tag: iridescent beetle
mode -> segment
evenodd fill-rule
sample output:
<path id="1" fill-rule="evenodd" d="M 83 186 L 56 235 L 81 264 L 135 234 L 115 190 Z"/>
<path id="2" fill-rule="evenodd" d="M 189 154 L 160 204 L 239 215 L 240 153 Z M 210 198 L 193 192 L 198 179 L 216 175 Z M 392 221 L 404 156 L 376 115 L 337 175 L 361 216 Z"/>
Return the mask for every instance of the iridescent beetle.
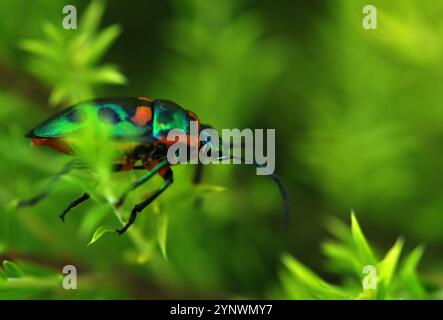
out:
<path id="1" fill-rule="evenodd" d="M 199 134 L 204 128 L 211 128 L 210 126 L 202 125 L 195 114 L 182 108 L 173 102 L 165 100 L 155 100 L 144 97 L 137 98 L 110 98 L 98 99 L 77 104 L 54 115 L 30 131 L 25 137 L 31 138 L 34 146 L 48 146 L 62 153 L 71 154 L 72 150 L 66 137 L 75 135 L 75 132 L 84 126 L 84 122 L 80 116 L 79 111 L 86 106 L 93 109 L 99 120 L 111 124 L 111 134 L 113 138 L 131 142 L 129 147 L 114 168 L 115 171 L 123 171 L 137 169 L 145 169 L 149 171 L 132 183 L 121 196 L 115 205 L 118 207 L 122 205 L 128 193 L 142 185 L 157 173 L 164 179 L 164 184 L 147 199 L 135 205 L 127 222 L 121 229 L 116 230 L 121 236 L 134 222 L 137 215 L 173 183 L 173 175 L 170 164 L 166 159 L 168 148 L 171 144 L 166 138 L 171 129 L 182 129 L 187 135 L 191 134 L 189 126 L 191 121 L 197 121 Z M 32 206 L 48 195 L 54 183 L 58 181 L 61 176 L 66 174 L 73 169 L 74 165 L 68 164 L 47 186 L 44 190 L 31 199 L 19 201 L 18 207 Z M 281 181 L 277 175 L 271 174 L 278 186 L 283 197 L 285 209 L 284 216 L 286 225 L 289 219 L 289 206 L 286 192 Z M 89 193 L 85 193 L 68 205 L 59 216 L 64 221 L 65 215 L 73 208 L 90 198 Z M 198 163 L 194 178 L 194 183 L 199 183 L 202 175 L 202 164 Z M 210 143 L 210 137 L 205 141 L 200 141 L 199 136 L 187 141 L 197 141 L 199 149 Z M 255 167 L 261 166 L 254 162 Z"/>

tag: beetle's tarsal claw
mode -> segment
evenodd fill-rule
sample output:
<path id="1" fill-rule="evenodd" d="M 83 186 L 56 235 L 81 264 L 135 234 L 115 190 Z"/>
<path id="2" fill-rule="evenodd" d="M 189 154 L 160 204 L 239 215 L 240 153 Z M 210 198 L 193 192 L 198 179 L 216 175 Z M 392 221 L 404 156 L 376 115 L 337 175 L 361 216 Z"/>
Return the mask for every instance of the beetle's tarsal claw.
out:
<path id="1" fill-rule="evenodd" d="M 65 221 L 64 214 L 63 213 L 59 215 L 59 217 L 64 224 Z"/>

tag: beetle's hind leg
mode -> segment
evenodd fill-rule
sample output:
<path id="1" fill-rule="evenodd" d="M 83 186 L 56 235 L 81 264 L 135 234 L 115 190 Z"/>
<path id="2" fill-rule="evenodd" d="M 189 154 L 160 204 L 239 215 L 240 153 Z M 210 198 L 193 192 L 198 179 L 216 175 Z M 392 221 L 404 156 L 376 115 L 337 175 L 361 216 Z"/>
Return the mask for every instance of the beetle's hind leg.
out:
<path id="1" fill-rule="evenodd" d="M 90 196 L 88 193 L 84 193 L 82 196 L 76 199 L 69 204 L 59 215 L 59 216 L 63 223 L 65 218 L 65 217 L 68 212 L 72 209 L 90 198 Z"/>
<path id="2" fill-rule="evenodd" d="M 126 224 L 120 229 L 116 230 L 119 235 L 122 235 L 135 221 L 138 213 L 142 211 L 163 192 L 172 184 L 173 180 L 173 173 L 170 167 L 166 167 L 158 173 L 163 177 L 164 181 L 163 185 L 157 190 L 147 199 L 135 205 L 131 212 L 130 218 Z"/>
<path id="3" fill-rule="evenodd" d="M 29 199 L 24 200 L 20 200 L 17 205 L 17 208 L 22 208 L 32 206 L 36 204 L 42 200 L 47 196 L 49 195 L 53 188 L 56 184 L 61 178 L 62 177 L 67 174 L 75 168 L 76 164 L 75 162 L 70 162 L 56 175 L 52 177 L 51 181 L 46 185 L 44 189 L 33 197 Z"/>

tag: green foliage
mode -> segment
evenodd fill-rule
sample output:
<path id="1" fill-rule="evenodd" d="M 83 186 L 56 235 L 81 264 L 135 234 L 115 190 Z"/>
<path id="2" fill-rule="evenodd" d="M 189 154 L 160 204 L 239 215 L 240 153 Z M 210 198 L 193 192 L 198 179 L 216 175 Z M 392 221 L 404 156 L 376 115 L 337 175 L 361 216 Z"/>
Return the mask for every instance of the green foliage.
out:
<path id="1" fill-rule="evenodd" d="M 282 259 L 283 263 L 297 282 L 284 278 L 284 285 L 287 289 L 291 299 L 343 299 L 347 296 L 340 290 L 324 281 L 314 273 L 289 255 L 285 255 Z"/>
<path id="2" fill-rule="evenodd" d="M 352 222 L 351 227 L 351 231 L 354 242 L 355 245 L 358 251 L 360 262 L 366 264 L 373 264 L 375 263 L 375 259 L 371 250 L 359 225 L 355 217 L 354 213 L 352 213 L 351 216 L 351 220 Z"/>
<path id="3" fill-rule="evenodd" d="M 93 244 L 94 243 L 104 235 L 108 233 L 115 233 L 115 228 L 105 226 L 101 226 L 97 228 L 93 235 L 91 240 L 88 244 L 88 246 Z"/>
<path id="4" fill-rule="evenodd" d="M 21 47 L 33 55 L 29 63 L 29 70 L 53 88 L 50 100 L 51 104 L 56 105 L 63 103 L 70 104 L 95 97 L 94 88 L 100 84 L 125 84 L 126 78 L 111 64 L 97 65 L 100 60 L 121 32 L 119 25 L 112 25 L 99 32 L 98 28 L 104 9 L 104 2 L 93 0 L 83 15 L 76 30 L 66 30 L 53 23 L 47 22 L 42 24 L 45 40 L 33 40 L 29 39 L 21 41 Z"/>
<path id="5" fill-rule="evenodd" d="M 9 299 L 29 297 L 37 297 L 50 291 L 56 289 L 61 288 L 61 275 L 56 274 L 55 272 L 46 268 L 30 263 L 21 262 L 20 265 L 7 260 L 2 263 L 3 267 L 0 271 L 0 299 Z"/>
<path id="6" fill-rule="evenodd" d="M 47 0 L 34 0 L 31 5 L 28 0 L 16 0 L 12 1 L 4 1 L 0 2 L 0 10 L 2 18 L 0 21 L 0 42 L 2 45 L 0 48 L 0 60 L 4 60 L 10 63 L 19 62 L 22 57 L 17 50 L 17 39 L 25 37 L 33 37 L 37 35 L 41 26 L 41 20 L 53 20 L 53 18 L 59 16 L 60 8 L 63 4 L 63 0 L 45 1 Z M 32 11 L 32 17 L 30 17 Z"/>
<path id="7" fill-rule="evenodd" d="M 432 297 L 425 288 L 417 273 L 417 266 L 423 252 L 422 247 L 418 247 L 414 250 L 400 262 L 400 257 L 404 243 L 400 238 L 381 260 L 376 257 L 360 227 L 353 212 L 351 218 L 351 230 L 347 229 L 339 220 L 331 220 L 328 226 L 329 230 L 337 239 L 324 242 L 322 246 L 324 253 L 328 259 L 327 265 L 329 270 L 337 274 L 341 279 L 341 284 L 333 285 L 325 281 L 294 258 L 287 254 L 282 257 L 282 261 L 287 270 L 280 272 L 282 287 L 276 297 L 288 299 L 422 299 Z M 365 277 L 375 275 L 376 284 L 375 289 L 369 280 L 365 288 Z M 375 267 L 376 272 L 372 273 L 368 270 L 367 266 Z"/>
<path id="8" fill-rule="evenodd" d="M 77 275 L 77 290 L 66 290 L 63 286 L 63 279 L 66 274 L 63 274 L 61 269 L 57 270 L 52 267 L 46 267 L 41 264 L 28 261 L 20 260 L 13 262 L 8 260 L 4 260 L 0 269 L 0 300 L 5 299 L 43 299 L 48 298 L 61 299 L 70 299 L 74 298 L 79 299 L 102 298 L 122 298 L 121 293 L 115 289 L 115 284 L 110 283 L 109 279 L 105 284 L 102 280 L 107 278 L 104 272 L 100 275 L 82 273 Z"/>
<path id="9" fill-rule="evenodd" d="M 423 254 L 424 248 L 419 246 L 410 253 L 408 257 L 404 261 L 401 270 L 400 276 L 402 280 L 401 281 L 404 285 L 408 292 L 411 292 L 411 296 L 415 297 L 419 299 L 423 299 L 427 296 L 424 288 L 420 281 L 419 277 L 416 271 L 419 262 Z"/>
<path id="10" fill-rule="evenodd" d="M 78 30 L 62 29 L 64 1 L 18 0 L 0 2 L 0 251 L 1 258 L 13 260 L 0 269 L 0 298 L 88 299 L 135 298 L 245 298 L 360 299 L 442 298 L 442 185 L 437 177 L 443 170 L 443 154 L 438 146 L 443 134 L 440 89 L 442 78 L 440 37 L 442 5 L 408 0 L 374 1 L 379 13 L 379 29 L 370 31 L 361 29 L 362 7 L 366 1 L 306 2 L 283 1 L 279 3 L 226 0 L 143 1 L 135 7 L 119 1 L 109 1 L 104 16 L 104 2 L 74 0 L 79 19 Z M 196 113 L 202 121 L 217 128 L 276 128 L 277 171 L 288 188 L 293 218 L 288 230 L 279 232 L 281 199 L 270 179 L 253 176 L 254 169 L 246 166 L 205 166 L 203 184 L 192 185 L 193 166 L 174 166 L 174 185 L 137 217 L 137 223 L 120 238 L 112 231 L 126 222 L 133 205 L 148 197 L 163 182 L 157 177 L 130 195 L 122 208 L 114 209 L 115 200 L 142 172 L 111 173 L 110 167 L 119 147 L 110 140 L 106 127 L 95 123 L 82 132 L 75 161 L 87 167 L 65 176 L 46 199 L 34 207 L 16 210 L 17 200 L 33 196 L 67 163 L 67 157 L 43 148 L 30 148 L 22 134 L 55 111 L 46 104 L 46 90 L 51 90 L 51 103 L 64 105 L 97 96 L 148 96 L 173 100 Z M 372 237 L 369 243 L 353 215 L 350 228 L 336 219 L 326 219 L 331 238 L 320 247 L 326 256 L 325 269 L 319 261 L 318 243 L 323 237 L 322 222 L 334 212 L 344 212 L 343 208 L 357 208 L 366 232 Z M 65 264 L 79 266 L 79 290 L 62 290 L 59 277 Z M 369 264 L 378 267 L 378 290 L 362 290 L 363 267 Z M 56 216 L 66 205 L 86 191 L 92 199 L 71 211 L 63 225 Z M 387 248 L 399 233 L 409 242 L 399 239 L 385 255 L 375 248 Z M 409 248 L 408 243 L 426 243 L 426 259 L 422 259 L 423 247 Z M 29 260 L 49 272 L 28 271 Z M 126 82 L 119 69 L 129 76 L 131 86 L 105 86 Z M 298 253 L 295 259 L 281 252 Z M 285 269 L 276 280 L 282 261 Z"/>

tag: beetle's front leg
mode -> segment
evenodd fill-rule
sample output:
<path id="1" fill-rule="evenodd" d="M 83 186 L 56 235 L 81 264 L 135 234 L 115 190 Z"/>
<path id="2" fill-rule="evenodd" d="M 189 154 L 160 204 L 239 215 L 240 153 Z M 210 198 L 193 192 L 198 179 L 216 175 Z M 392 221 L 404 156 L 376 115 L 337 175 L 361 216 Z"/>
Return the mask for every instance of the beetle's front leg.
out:
<path id="1" fill-rule="evenodd" d="M 117 229 L 116 232 L 121 235 L 135 222 L 137 214 L 143 210 L 173 183 L 173 174 L 171 168 L 166 168 L 168 169 L 163 175 L 163 172 L 161 173 L 164 180 L 164 184 L 149 197 L 149 198 L 142 202 L 135 205 L 131 212 L 130 217 L 128 221 L 121 229 Z"/>

